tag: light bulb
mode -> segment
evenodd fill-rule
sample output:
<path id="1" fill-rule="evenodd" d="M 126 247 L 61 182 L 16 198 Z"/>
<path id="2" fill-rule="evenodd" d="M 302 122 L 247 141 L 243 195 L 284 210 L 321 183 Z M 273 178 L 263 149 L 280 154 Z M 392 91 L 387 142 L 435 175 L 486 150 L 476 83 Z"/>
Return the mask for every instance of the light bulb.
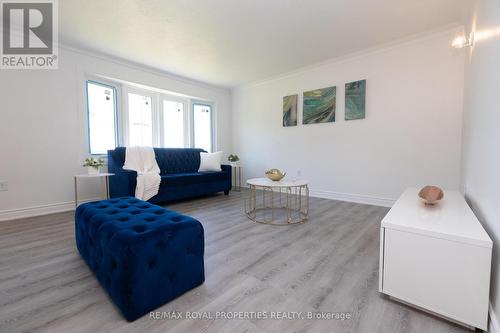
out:
<path id="1" fill-rule="evenodd" d="M 454 38 L 454 39 L 452 42 L 452 47 L 457 48 L 462 48 L 468 46 L 472 46 L 474 42 L 474 34 L 475 33 L 471 32 L 468 39 L 463 35 L 458 36 Z"/>
<path id="2" fill-rule="evenodd" d="M 463 48 L 466 44 L 467 42 L 464 36 L 457 36 L 452 42 L 452 47 L 457 48 Z"/>

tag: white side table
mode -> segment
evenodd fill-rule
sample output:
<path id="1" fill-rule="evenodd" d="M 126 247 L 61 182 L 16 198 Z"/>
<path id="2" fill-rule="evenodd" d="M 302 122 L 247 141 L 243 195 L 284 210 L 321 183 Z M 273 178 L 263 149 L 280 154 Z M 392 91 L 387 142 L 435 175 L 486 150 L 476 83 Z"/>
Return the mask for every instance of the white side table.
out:
<path id="1" fill-rule="evenodd" d="M 232 183 L 234 186 L 234 191 L 239 192 L 241 191 L 241 165 L 237 164 L 231 164 L 232 170 Z"/>
<path id="2" fill-rule="evenodd" d="M 109 199 L 109 177 L 115 175 L 112 173 L 99 173 L 95 174 L 85 174 L 75 175 L 74 178 L 75 199 L 75 209 L 78 205 L 78 181 L 79 179 L 98 178 L 104 178 L 105 182 L 105 195 L 106 199 Z"/>

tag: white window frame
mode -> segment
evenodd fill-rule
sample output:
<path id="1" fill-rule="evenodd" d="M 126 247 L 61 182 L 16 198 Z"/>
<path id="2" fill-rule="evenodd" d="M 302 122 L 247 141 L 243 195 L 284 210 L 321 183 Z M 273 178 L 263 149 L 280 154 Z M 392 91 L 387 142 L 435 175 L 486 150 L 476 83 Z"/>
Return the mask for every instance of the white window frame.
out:
<path id="1" fill-rule="evenodd" d="M 190 147 L 194 149 L 195 142 L 194 119 L 194 109 L 195 105 L 208 106 L 211 108 L 210 118 L 211 132 L 210 130 L 211 140 L 211 145 L 209 153 L 211 152 L 215 152 L 217 147 L 216 143 L 216 139 L 215 114 L 215 103 L 213 103 L 208 101 L 192 99 L 190 101 L 190 122 L 191 134 L 190 139 L 191 137 L 191 143 Z"/>
<path id="2" fill-rule="evenodd" d="M 184 148 L 191 147 L 191 142 L 190 138 L 191 136 L 191 132 L 189 124 L 189 99 L 171 95 L 165 94 L 158 94 L 160 108 L 159 117 L 160 145 L 157 147 L 163 147 L 164 138 L 163 123 L 164 119 L 163 118 L 164 113 L 163 106 L 163 102 L 164 100 L 181 103 L 183 104 L 183 129 L 184 139 L 183 137 L 184 144 Z"/>
<path id="3" fill-rule="evenodd" d="M 139 88 L 122 82 L 104 78 L 97 75 L 84 75 L 84 90 L 85 94 L 84 99 L 85 106 L 84 113 L 86 128 L 85 133 L 86 139 L 87 151 L 90 155 L 90 140 L 89 133 L 90 127 L 88 115 L 88 101 L 87 82 L 99 84 L 113 88 L 115 92 L 115 146 L 129 146 L 129 115 L 128 94 L 131 93 L 151 97 L 152 105 L 153 147 L 163 147 L 164 136 L 163 129 L 163 100 L 178 102 L 183 104 L 184 118 L 184 148 L 194 147 L 195 140 L 194 125 L 194 105 L 210 106 L 211 110 L 211 152 L 216 151 L 217 147 L 216 107 L 214 102 L 186 97 L 182 97 L 144 88 Z M 92 154 L 92 156 L 100 157 L 106 157 L 106 154 Z"/>
<path id="4" fill-rule="evenodd" d="M 122 126 L 123 130 L 123 142 L 125 146 L 130 146 L 129 119 L 129 106 L 128 97 L 129 93 L 143 96 L 151 98 L 152 122 L 152 141 L 153 147 L 159 147 L 160 141 L 159 135 L 160 131 L 159 124 L 160 117 L 159 113 L 159 107 L 158 96 L 155 92 L 144 89 L 137 88 L 128 86 L 123 86 L 123 108 L 121 112 L 123 116 Z"/>
<path id="5" fill-rule="evenodd" d="M 121 95 L 121 86 L 115 82 L 103 79 L 99 77 L 93 76 L 84 76 L 84 88 L 85 94 L 84 98 L 85 106 L 85 111 L 86 139 L 87 151 L 90 156 L 98 157 L 107 157 L 107 154 L 92 154 L 91 150 L 90 139 L 90 127 L 88 95 L 88 88 L 87 84 L 90 82 L 96 84 L 109 87 L 114 89 L 115 97 L 115 148 L 121 145 L 122 141 L 122 135 L 121 118 L 122 118 L 120 105 Z"/>

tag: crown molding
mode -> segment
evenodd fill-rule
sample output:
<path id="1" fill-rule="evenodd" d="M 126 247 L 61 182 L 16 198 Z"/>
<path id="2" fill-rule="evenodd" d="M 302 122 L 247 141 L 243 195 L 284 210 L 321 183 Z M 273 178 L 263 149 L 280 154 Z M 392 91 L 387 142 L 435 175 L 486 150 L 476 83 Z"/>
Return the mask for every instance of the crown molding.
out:
<path id="1" fill-rule="evenodd" d="M 347 61 L 372 55 L 403 47 L 450 34 L 454 33 L 459 29 L 463 29 L 463 25 L 459 24 L 450 24 L 436 29 L 415 34 L 373 47 L 328 59 L 328 60 L 305 66 L 288 72 L 283 73 L 260 80 L 250 82 L 235 86 L 232 91 L 249 87 L 257 86 L 297 75 L 302 73 L 320 68 L 324 66 L 340 64 Z"/>

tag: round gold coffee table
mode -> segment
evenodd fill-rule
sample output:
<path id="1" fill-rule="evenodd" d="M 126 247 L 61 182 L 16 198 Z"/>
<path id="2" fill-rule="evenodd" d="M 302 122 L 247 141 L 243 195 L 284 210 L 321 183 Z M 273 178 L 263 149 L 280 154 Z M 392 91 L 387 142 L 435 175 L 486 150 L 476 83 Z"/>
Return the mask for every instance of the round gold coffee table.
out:
<path id="1" fill-rule="evenodd" d="M 259 223 L 275 225 L 287 225 L 303 223 L 308 220 L 309 202 L 309 196 L 308 181 L 304 180 L 289 180 L 273 181 L 267 178 L 253 178 L 246 181 L 250 190 L 245 206 L 246 215 L 253 221 Z"/>

